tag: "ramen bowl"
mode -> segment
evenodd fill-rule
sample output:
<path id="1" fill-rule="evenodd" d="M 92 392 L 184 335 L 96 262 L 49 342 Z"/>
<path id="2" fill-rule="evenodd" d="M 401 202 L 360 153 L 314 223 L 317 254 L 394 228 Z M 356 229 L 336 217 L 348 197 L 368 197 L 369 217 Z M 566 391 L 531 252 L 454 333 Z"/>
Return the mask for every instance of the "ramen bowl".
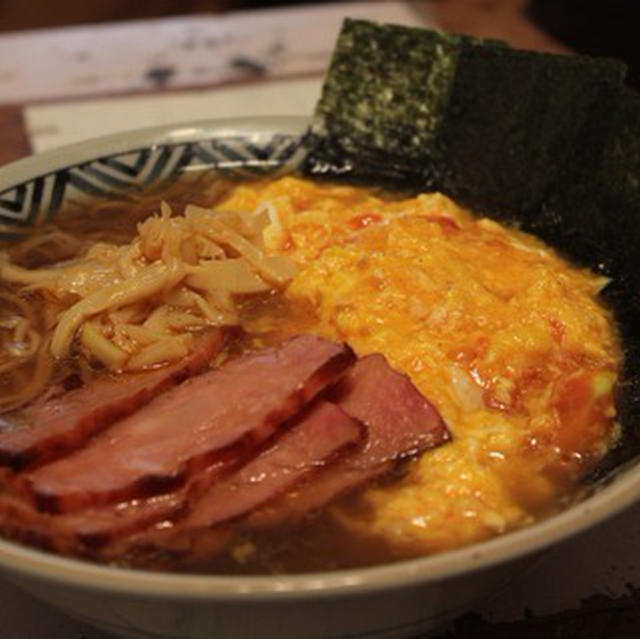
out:
<path id="1" fill-rule="evenodd" d="M 426 557 L 358 569 L 266 576 L 227 576 L 144 571 L 95 564 L 29 548 L 0 539 L 0 565 L 2 576 L 40 599 L 69 614 L 119 637 L 153 637 L 171 639 L 244 638 L 258 635 L 286 639 L 408 637 L 435 628 L 510 583 L 545 549 L 618 513 L 636 500 L 640 490 L 640 466 L 629 460 L 588 489 L 581 500 L 564 511 L 528 527 L 484 542 Z M 251 177 L 296 171 L 306 155 L 301 141 L 308 121 L 296 118 L 214 120 L 154 128 L 109 136 L 37 155 L 0 168 L 0 214 L 3 232 L 9 236 L 19 228 L 49 219 L 67 202 L 120 194 L 132 188 L 153 188 L 185 172 L 209 169 L 234 176 Z"/>

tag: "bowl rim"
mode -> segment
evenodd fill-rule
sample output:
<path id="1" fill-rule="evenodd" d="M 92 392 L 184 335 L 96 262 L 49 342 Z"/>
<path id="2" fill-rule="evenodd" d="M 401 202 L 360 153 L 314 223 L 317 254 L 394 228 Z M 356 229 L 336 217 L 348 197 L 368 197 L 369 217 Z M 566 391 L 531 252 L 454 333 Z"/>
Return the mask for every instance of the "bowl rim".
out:
<path id="1" fill-rule="evenodd" d="M 456 578 L 466 573 L 474 573 L 536 553 L 611 518 L 636 502 L 640 495 L 640 464 L 627 463 L 609 483 L 584 500 L 549 518 L 499 537 L 428 556 L 364 568 L 313 573 L 261 576 L 202 575 L 138 570 L 103 565 L 57 555 L 0 539 L 0 569 L 15 578 L 28 578 L 41 582 L 137 597 L 229 602 L 256 601 L 304 600 L 405 588 Z M 109 135 L 46 151 L 0 167 L 0 192 L 37 177 L 99 158 L 156 146 L 179 144 L 209 140 L 217 137 L 274 134 L 302 135 L 308 126 L 309 118 L 294 116 L 212 119 L 158 126 Z"/>
<path id="2" fill-rule="evenodd" d="M 208 119 L 142 128 L 106 135 L 43 151 L 0 166 L 0 194 L 34 178 L 47 175 L 101 158 L 162 146 L 175 146 L 218 138 L 240 136 L 247 137 L 265 135 L 283 134 L 301 137 L 311 120 L 303 116 L 284 116 L 273 116 Z"/>

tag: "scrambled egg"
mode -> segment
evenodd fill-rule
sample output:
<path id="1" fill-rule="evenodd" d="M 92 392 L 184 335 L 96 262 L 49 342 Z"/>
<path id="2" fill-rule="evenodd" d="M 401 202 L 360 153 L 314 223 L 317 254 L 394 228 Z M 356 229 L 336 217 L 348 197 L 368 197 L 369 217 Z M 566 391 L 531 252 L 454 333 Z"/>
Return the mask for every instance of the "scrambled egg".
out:
<path id="1" fill-rule="evenodd" d="M 292 257 L 301 269 L 286 291 L 289 313 L 256 315 L 248 324 L 249 331 L 273 331 L 281 337 L 305 331 L 348 342 L 359 355 L 381 351 L 395 368 L 404 372 L 441 413 L 453 433 L 453 441 L 414 460 L 401 480 L 364 491 L 359 508 L 334 507 L 332 516 L 343 525 L 366 534 L 381 535 L 406 554 L 440 551 L 518 528 L 558 509 L 574 492 L 577 478 L 596 463 L 617 438 L 612 393 L 621 354 L 609 312 L 596 299 L 606 280 L 571 265 L 535 238 L 487 219 L 474 217 L 441 194 L 423 194 L 411 199 L 385 199 L 366 189 L 332 185 L 290 178 L 236 186 L 219 205 L 220 210 L 246 210 L 267 205 L 273 220 L 266 238 L 268 250 Z"/>

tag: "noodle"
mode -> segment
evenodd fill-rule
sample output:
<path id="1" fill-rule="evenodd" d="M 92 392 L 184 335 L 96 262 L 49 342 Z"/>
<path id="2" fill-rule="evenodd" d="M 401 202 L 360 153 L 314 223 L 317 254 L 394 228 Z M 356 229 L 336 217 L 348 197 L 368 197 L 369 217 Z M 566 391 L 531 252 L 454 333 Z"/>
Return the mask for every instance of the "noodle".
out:
<path id="1" fill-rule="evenodd" d="M 114 371 L 134 371 L 152 368 L 183 358 L 193 346 L 193 333 L 208 327 L 238 323 L 237 297 L 265 293 L 287 284 L 296 271 L 287 258 L 265 254 L 263 237 L 272 225 L 281 226 L 273 209 L 262 203 L 254 212 L 220 211 L 188 204 L 183 215 L 174 216 L 167 202 L 161 202 L 159 213 L 140 221 L 125 243 L 119 244 L 97 227 L 81 237 L 51 225 L 0 253 L 0 281 L 12 291 L 0 292 L 0 307 L 10 308 L 0 322 L 0 374 L 13 374 L 19 369 L 33 368 L 33 377 L 21 380 L 22 391 L 5 400 L 8 407 L 28 400 L 41 391 L 57 362 L 59 368 L 76 355 Z M 139 220 L 149 201 L 132 202 L 130 215 Z M 92 225 L 98 213 L 123 204 L 99 204 L 87 218 Z M 89 374 L 85 365 L 81 365 L 81 376 Z M 91 241 L 99 236 L 108 241 Z M 25 300 L 28 295 L 36 304 Z"/>
<path id="2" fill-rule="evenodd" d="M 51 346 L 52 354 L 57 358 L 64 356 L 68 351 L 76 332 L 85 320 L 110 308 L 117 308 L 128 305 L 153 296 L 172 284 L 177 279 L 181 279 L 183 273 L 171 273 L 165 264 L 159 263 L 145 268 L 134 277 L 117 282 L 106 288 L 97 290 L 74 305 L 62 314 L 53 335 Z"/>

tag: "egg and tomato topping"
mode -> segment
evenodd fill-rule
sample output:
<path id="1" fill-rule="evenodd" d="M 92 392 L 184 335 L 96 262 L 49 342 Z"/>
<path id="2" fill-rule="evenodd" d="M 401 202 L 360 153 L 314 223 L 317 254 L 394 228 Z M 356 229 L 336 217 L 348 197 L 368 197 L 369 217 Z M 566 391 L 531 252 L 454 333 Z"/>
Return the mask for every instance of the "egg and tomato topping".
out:
<path id="1" fill-rule="evenodd" d="M 335 521 L 364 534 L 382 536 L 401 552 L 424 553 L 451 548 L 508 531 L 558 510 L 576 491 L 577 480 L 604 455 L 618 436 L 612 395 L 621 353 L 610 313 L 597 299 L 606 279 L 572 265 L 534 237 L 491 220 L 472 215 L 441 194 L 425 194 L 403 199 L 383 197 L 370 189 L 313 182 L 291 177 L 236 186 L 218 206 L 222 210 L 252 210 L 266 206 L 272 222 L 265 233 L 266 250 L 290 257 L 300 268 L 285 293 L 286 311 L 257 313 L 245 322 L 248 331 L 280 338 L 305 331 L 349 343 L 359 355 L 381 351 L 394 367 L 404 372 L 442 414 L 454 436 L 453 442 L 429 452 L 410 464 L 401 480 L 367 489 L 358 498 L 360 508 L 333 507 Z"/>

